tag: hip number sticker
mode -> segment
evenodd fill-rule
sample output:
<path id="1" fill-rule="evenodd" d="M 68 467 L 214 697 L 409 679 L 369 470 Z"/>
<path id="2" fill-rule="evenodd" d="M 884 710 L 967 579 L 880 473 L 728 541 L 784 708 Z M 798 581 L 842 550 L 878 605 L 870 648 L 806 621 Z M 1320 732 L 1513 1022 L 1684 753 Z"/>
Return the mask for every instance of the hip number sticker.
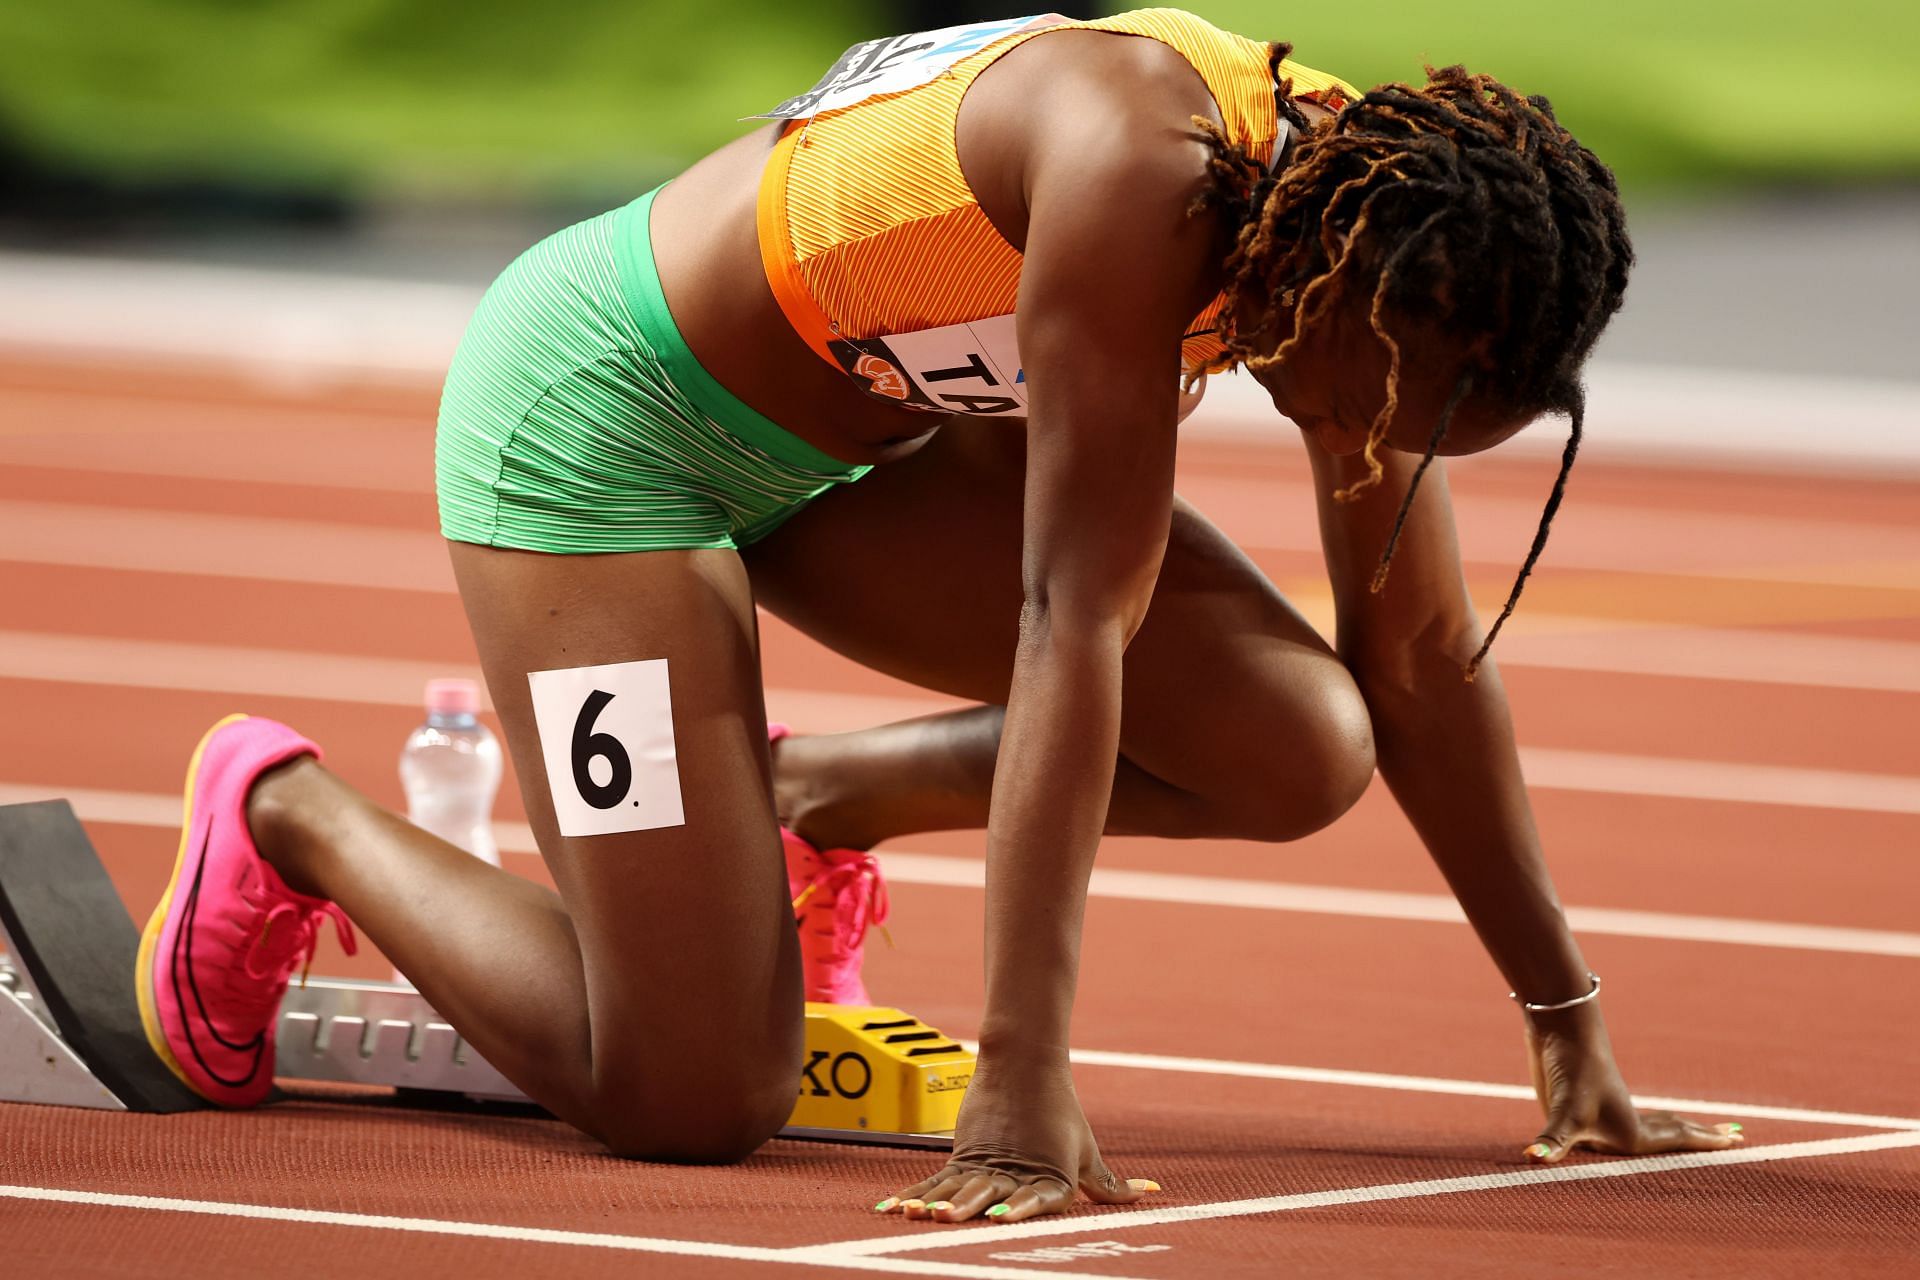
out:
<path id="1" fill-rule="evenodd" d="M 667 661 L 659 659 L 529 673 L 528 677 L 551 798 L 561 834 L 570 837 L 618 833 L 682 825 L 684 818 L 674 741 Z"/>

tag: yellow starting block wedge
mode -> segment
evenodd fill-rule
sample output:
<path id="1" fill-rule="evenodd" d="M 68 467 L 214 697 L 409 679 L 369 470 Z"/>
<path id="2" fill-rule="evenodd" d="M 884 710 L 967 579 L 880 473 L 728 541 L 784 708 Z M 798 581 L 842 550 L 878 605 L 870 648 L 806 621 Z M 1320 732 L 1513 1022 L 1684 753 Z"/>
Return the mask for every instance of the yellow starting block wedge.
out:
<path id="1" fill-rule="evenodd" d="M 835 1136 L 853 1140 L 884 1135 L 921 1136 L 929 1139 L 950 1136 L 975 1066 L 975 1055 L 936 1029 L 898 1009 L 810 1003 L 806 1006 L 805 1052 L 796 1105 L 789 1122 L 789 1135 Z"/>

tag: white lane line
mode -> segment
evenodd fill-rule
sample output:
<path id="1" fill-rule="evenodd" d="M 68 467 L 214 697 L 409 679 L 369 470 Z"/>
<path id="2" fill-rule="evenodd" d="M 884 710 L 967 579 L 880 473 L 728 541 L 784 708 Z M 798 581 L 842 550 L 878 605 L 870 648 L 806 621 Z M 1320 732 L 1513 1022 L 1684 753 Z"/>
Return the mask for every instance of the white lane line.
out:
<path id="1" fill-rule="evenodd" d="M 443 541 L 435 530 L 283 518 L 0 499 L 0 543 L 9 559 L 42 564 L 453 592 Z M 1875 530 L 1855 531 L 1873 550 L 1845 563 L 1757 559 L 1751 551 L 1679 565 L 1657 551 L 1634 557 L 1605 542 L 1585 557 L 1563 557 L 1562 568 L 1694 576 L 1705 582 L 1778 584 L 1793 587 L 1911 592 L 1920 588 L 1920 548 L 1903 560 L 1887 534 L 1877 543 Z M 1295 537 L 1240 527 L 1244 522 L 1227 518 L 1222 526 L 1247 552 L 1319 553 L 1318 536 L 1309 529 Z M 1506 538 L 1486 537 L 1486 545 L 1469 544 L 1468 563 L 1503 564 L 1511 557 Z M 1260 481 L 1259 509 L 1285 504 L 1286 496 Z M 1324 590 L 1324 578 L 1280 581 L 1288 590 Z M 1218 484 L 1252 486 L 1254 482 L 1216 481 L 1191 484 L 1204 510 L 1207 489 Z M 1821 545 L 1822 534 L 1815 529 L 1790 546 Z M 1299 496 L 1311 522 L 1310 492 L 1301 486 Z M 1638 519 L 1638 509 L 1621 509 L 1619 520 Z M 1717 529 L 1718 516 L 1702 515 L 1699 520 Z M 1500 507 L 1504 500 L 1476 499 L 1474 503 Z M 1733 535 L 1721 528 L 1710 547 Z M 1757 587 L 1742 599 L 1762 599 Z"/>
<path id="2" fill-rule="evenodd" d="M 128 355 L 191 363 L 207 362 L 294 384 L 399 380 L 410 385 L 437 386 L 482 292 L 477 286 L 376 279 L 263 268 L 0 253 L 0 279 L 35 315 L 0 314 L 0 346 L 94 358 Z M 194 308 L 178 307 L 179 297 L 195 297 Z M 90 332 L 85 319 L 91 311 L 98 322 Z"/>
<path id="3" fill-rule="evenodd" d="M 1524 1085 L 1218 1059 L 1075 1049 L 1072 1060 L 1091 1066 L 1229 1076 L 1524 1101 L 1533 1100 L 1531 1088 Z M 1339 895 L 1417 899 L 1422 895 L 1388 895 L 1243 881 L 1095 870 L 1093 895 L 1167 901 L 1165 881 L 1187 881 L 1207 895 L 1192 892 L 1175 900 L 1201 905 L 1258 907 L 1265 904 L 1248 901 L 1264 889 L 1292 889 Z M 83 820 L 171 828 L 179 824 L 178 796 L 56 789 L 0 784 L 0 805 L 65 796 Z M 1643 1108 L 1802 1122 L 1920 1131 L 1920 1119 L 1711 1099 L 1645 1095 L 1633 1100 Z M 895 882 L 978 889 L 984 886 L 984 864 L 973 859 L 890 852 L 883 855 L 889 878 Z M 496 823 L 500 849 L 516 853 L 534 853 L 530 830 L 522 823 Z M 1588 916 L 1633 916 L 1656 922 L 1656 913 L 1631 913 L 1572 908 L 1568 913 L 1576 929 L 1590 934 L 1608 931 L 1587 921 Z M 1386 918 L 1465 922 L 1452 900 L 1433 896 L 1432 914 L 1395 914 Z M 1719 929 L 1719 936 L 1694 936 L 1677 940 L 1744 941 L 1756 945 L 1782 945 L 1747 937 L 1729 938 L 1725 925 L 1755 926 L 1756 922 L 1704 920 Z M 1894 954 L 1920 955 L 1920 935 L 1869 935 L 1870 940 L 1905 939 L 1906 950 Z M 1674 935 L 1645 929 L 1631 935 L 1674 940 Z M 1117 877 L 1130 892 L 1113 892 L 1108 882 Z M 1816 928 L 1760 924 L 1765 930 Z M 1869 931 L 1823 930 L 1819 933 L 1861 934 Z M 1859 947 L 1833 946 L 1822 949 L 1859 951 Z M 1315 910 L 1302 904 L 1284 909 Z M 1890 954 L 1885 948 L 1867 954 Z M 1364 914 L 1349 910 L 1332 914 Z"/>
<path id="4" fill-rule="evenodd" d="M 1456 924 L 1466 920 L 1455 899 L 1446 896 L 1144 871 L 1095 868 L 1090 881 L 1091 897 Z M 1566 908 L 1566 917 L 1576 932 L 1695 942 L 1705 942 L 1920 958 L 1920 934 L 1575 906 Z M 983 889 L 986 867 L 981 859 L 881 850 L 884 872 L 893 883 Z M 502 849 L 532 846 L 531 835 L 515 825 L 502 825 Z"/>
<path id="5" fill-rule="evenodd" d="M 1590 792 L 1902 814 L 1920 814 L 1920 778 L 1897 775 L 1531 747 L 1522 747 L 1519 755 L 1530 787 Z"/>
<path id="6" fill-rule="evenodd" d="M 452 594 L 455 589 L 445 541 L 435 532 L 262 517 L 0 500 L 0 546 L 6 559 L 38 564 L 213 576 L 340 586 L 400 589 Z"/>
<path id="7" fill-rule="evenodd" d="M 451 661 L 424 661 L 320 652 L 66 634 L 0 630 L 0 677 L 53 682 L 230 694 L 238 696 L 283 697 L 418 709 L 426 680 L 444 677 L 482 678 L 477 665 Z M 965 704 L 933 695 L 909 697 L 864 695 L 780 688 L 766 690 L 770 718 L 806 725 L 809 732 L 841 732 L 947 710 Z"/>
<path id="8" fill-rule="evenodd" d="M 1463 925 L 1466 917 L 1449 896 L 1157 872 L 1095 868 L 1090 881 L 1090 897 Z M 1909 958 L 1920 957 L 1920 934 L 1891 931 L 1575 906 L 1566 908 L 1567 920 L 1578 933 Z M 0 783 L 0 804 L 66 798 L 83 821 L 175 828 L 179 821 L 179 795 Z M 880 855 L 888 878 L 895 883 L 982 890 L 986 880 L 982 859 L 885 850 Z M 538 853 L 530 828 L 522 822 L 496 822 L 496 839 L 502 852 L 531 855 Z"/>
<path id="9" fill-rule="evenodd" d="M 994 1265 L 869 1257 L 856 1253 L 843 1257 L 820 1256 L 791 1247 L 751 1247 L 708 1242 L 472 1222 L 290 1208 L 256 1204 L 7 1185 L 0 1185 L 0 1199 L 199 1215 L 447 1237 L 463 1237 L 632 1252 L 915 1275 L 1008 1280 L 1067 1276 L 1075 1280 L 1125 1280 L 1111 1275 Z"/>
<path id="10" fill-rule="evenodd" d="M 1905 380 L 1650 364 L 1602 358 L 1588 365 L 1588 428 L 1597 460 L 1697 467 L 1717 472 L 1773 472 L 1902 478 L 1920 472 L 1920 442 L 1911 428 L 1920 418 L 1920 386 Z M 1217 439 L 1272 440 L 1277 429 L 1290 436 L 1293 428 L 1277 418 L 1269 399 L 1249 376 L 1213 378 L 1202 406 L 1181 430 Z M 1557 456 L 1567 433 L 1561 419 L 1546 419 L 1502 446 L 1503 455 Z M 1810 446 L 1808 422 L 1845 423 L 1846 429 L 1822 433 L 1818 447 Z"/>
<path id="11" fill-rule="evenodd" d="M 1501 668 L 1527 668 L 1920 694 L 1920 645 L 1909 641 L 1812 633 L 1624 624 L 1616 620 L 1554 615 L 1543 618 L 1549 625 L 1501 636 L 1497 660 Z"/>
<path id="12" fill-rule="evenodd" d="M 433 530 L 263 517 L 0 499 L 0 543 L 5 559 L 26 563 L 442 592 L 454 591 L 443 542 Z M 1920 645 L 1904 641 L 1719 627 L 1657 625 L 1635 620 L 1522 613 L 1500 649 L 1503 665 L 1914 692 L 1920 685 Z M 1686 568 L 1665 560 L 1640 568 L 1698 574 L 1706 581 L 1743 581 L 1766 577 L 1813 586 L 1915 586 L 1920 544 L 1909 561 L 1891 556 L 1883 536 L 1867 531 L 1877 559 L 1836 566 L 1830 553 L 1819 563 L 1769 571 L 1714 562 Z M 1331 606 L 1323 577 L 1284 577 L 1278 583 L 1324 632 L 1331 629 Z M 1309 502 L 1301 539 L 1258 538 L 1230 528 L 1250 550 L 1318 551 Z M 1594 567 L 1617 571 L 1635 570 L 1609 541 Z M 1820 533 L 1784 534 L 1788 547 L 1822 546 Z M 1488 554 L 1496 564 L 1507 560 L 1505 537 Z M 1276 495 L 1262 491 L 1258 510 L 1272 509 Z M 1527 529 L 1538 511 L 1525 507 Z"/>
<path id="13" fill-rule="evenodd" d="M 216 391 L 203 395 L 154 397 L 121 384 L 126 390 L 0 387 L 0 459 L 9 464 L 50 467 L 63 471 L 285 485 L 316 485 L 372 493 L 430 494 L 431 408 L 380 408 L 363 405 L 344 409 L 325 399 L 261 403 L 257 395 Z M 380 445 L 394 440 L 414 442 L 417 465 L 390 471 L 361 452 L 336 444 L 316 447 L 316 452 L 331 450 L 322 475 L 278 458 L 269 464 L 242 448 L 210 447 L 200 442 L 211 436 L 291 439 L 352 431 L 370 439 L 378 432 Z M 75 431 L 75 409 L 85 414 L 85 426 Z"/>
<path id="14" fill-rule="evenodd" d="M 1905 589 L 1920 587 L 1920 531 L 1908 524 L 1820 520 L 1805 517 L 1674 510 L 1665 506 L 1587 502 L 1568 509 L 1567 528 L 1556 532 L 1556 567 L 1821 586 Z M 1180 489 L 1250 553 L 1317 554 L 1320 547 L 1311 486 L 1297 479 L 1255 478 L 1204 464 L 1181 473 Z M 63 434 L 69 393 L 0 390 L 0 460 L 70 469 L 82 465 Z M 1469 492 L 1457 498 L 1465 558 L 1492 566 L 1506 562 L 1515 537 L 1523 539 L 1537 515 L 1537 501 Z M 85 459 L 87 471 L 266 483 L 286 479 L 286 473 L 237 456 L 211 460 L 156 454 L 144 444 L 103 460 Z M 178 417 L 189 413 L 194 430 L 230 430 L 237 421 L 262 422 L 258 409 L 226 402 L 156 407 L 150 401 L 90 394 L 89 411 L 123 400 L 126 409 L 114 428 L 157 439 L 178 433 Z M 304 481 L 369 492 L 426 494 L 430 477 L 411 468 L 402 476 L 330 458 L 307 467 Z M 296 433 L 304 428 L 382 430 L 395 415 L 346 415 L 281 405 L 265 416 L 275 433 Z M 95 506 L 100 521 L 123 509 Z"/>
<path id="15" fill-rule="evenodd" d="M 306 698 L 359 704 L 415 706 L 426 679 L 448 675 L 479 676 L 472 665 L 312 652 L 25 631 L 0 631 L 0 677 L 71 683 Z M 1920 779 L 1902 775 L 1523 746 L 1521 760 L 1531 788 L 1901 814 L 1920 814 Z M 942 711 L 961 704 L 935 696 L 874 696 L 775 687 L 765 691 L 771 715 L 819 732 L 841 731 Z"/>
<path id="16" fill-rule="evenodd" d="M 420 701 L 426 680 L 443 677 L 481 678 L 477 665 L 305 651 L 42 632 L 0 631 L 0 676 L 29 680 L 242 695 L 290 697 L 369 705 L 412 706 Z"/>
<path id="17" fill-rule="evenodd" d="M 1734 1166 L 1920 1147 L 1920 1133 L 1895 1133 L 1620 1160 L 1598 1160 L 1498 1173 L 1359 1187 L 1184 1206 L 1125 1211 L 911 1235 L 849 1240 L 793 1251 L 793 1255 L 834 1261 L 1056 1236 L 1079 1235 L 1349 1205 L 1603 1179 L 1690 1172 Z"/>
<path id="18" fill-rule="evenodd" d="M 1072 1062 L 1089 1066 L 1208 1075 L 1378 1089 L 1392 1091 L 1532 1102 L 1536 1099 L 1531 1086 L 1489 1082 L 1213 1059 L 1081 1049 L 1071 1050 Z M 1632 1102 L 1642 1109 L 1680 1111 L 1702 1115 L 1920 1132 L 1920 1119 L 1858 1113 L 1654 1095 L 1635 1095 Z"/>
<path id="19" fill-rule="evenodd" d="M 1565 530 L 1556 520 L 1553 569 L 1699 577 L 1749 583 L 1911 590 L 1920 586 L 1920 524 L 1816 519 L 1791 514 L 1695 510 L 1644 503 L 1612 503 L 1588 497 L 1565 508 Z M 1309 482 L 1198 467 L 1177 477 L 1178 490 L 1249 554 L 1318 555 L 1321 545 L 1314 488 Z M 1516 539 L 1524 547 L 1538 516 L 1539 499 L 1478 492 L 1469 476 L 1459 481 L 1463 496 L 1457 499 L 1461 553 L 1469 565 L 1492 566 L 1511 556 Z"/>
<path id="20" fill-rule="evenodd" d="M 180 796 L 162 794 L 0 783 L 0 805 L 20 804 L 59 799 L 67 800 L 78 818 L 85 822 L 178 829 L 182 821 Z"/>
<path id="21" fill-rule="evenodd" d="M 1205 1058 L 1075 1048 L 1072 1060 L 1090 1066 L 1228 1076 L 1531 1102 L 1534 1096 L 1528 1085 Z M 1786 1121 L 1920 1131 L 1920 1119 L 1711 1099 L 1645 1095 L 1633 1099 L 1641 1108 Z M 179 797 L 130 793 L 68 791 L 64 794 L 83 820 L 172 828 L 179 822 Z M 883 854 L 889 878 L 895 882 L 970 888 L 984 887 L 983 864 L 977 860 L 902 853 Z M 1095 870 L 1093 895 L 1164 901 L 1159 893 L 1108 893 L 1102 881 L 1111 877 L 1146 877 L 1148 890 L 1158 880 L 1194 881 L 1211 891 L 1205 899 L 1193 894 L 1177 900 L 1202 905 L 1229 906 L 1262 905 L 1246 901 L 1260 888 L 1319 889 L 1315 886 L 1269 886 L 1253 881 L 1210 881 L 1206 878 Z M 524 824 L 495 824 L 502 851 L 532 854 L 531 832 Z M 0 805 L 55 797 L 53 790 L 0 784 Z M 1434 902 L 1453 909 L 1450 915 L 1392 916 L 1387 918 L 1465 922 L 1454 903 L 1435 897 Z M 1591 910 L 1576 908 L 1568 913 L 1582 933 L 1606 932 L 1581 922 Z M 1920 936 L 1892 935 L 1909 938 L 1909 954 L 1920 955 Z M 1634 935 L 1670 939 L 1670 934 L 1642 932 Z M 1718 937 L 1686 940 L 1729 941 Z M 1709 921 L 1716 925 L 1746 922 Z M 1136 879 L 1128 887 L 1143 888 Z"/>

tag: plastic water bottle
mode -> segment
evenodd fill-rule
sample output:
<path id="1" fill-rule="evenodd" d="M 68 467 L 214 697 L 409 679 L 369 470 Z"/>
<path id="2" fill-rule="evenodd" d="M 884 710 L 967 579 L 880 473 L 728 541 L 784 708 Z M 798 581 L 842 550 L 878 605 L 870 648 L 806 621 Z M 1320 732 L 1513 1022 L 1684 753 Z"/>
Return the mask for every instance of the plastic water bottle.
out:
<path id="1" fill-rule="evenodd" d="M 464 679 L 429 680 L 425 690 L 426 720 L 408 737 L 398 765 L 408 804 L 408 817 L 413 823 L 497 867 L 501 862 L 492 829 L 492 807 L 502 774 L 502 752 L 496 737 L 477 718 L 480 699 L 477 683 Z"/>

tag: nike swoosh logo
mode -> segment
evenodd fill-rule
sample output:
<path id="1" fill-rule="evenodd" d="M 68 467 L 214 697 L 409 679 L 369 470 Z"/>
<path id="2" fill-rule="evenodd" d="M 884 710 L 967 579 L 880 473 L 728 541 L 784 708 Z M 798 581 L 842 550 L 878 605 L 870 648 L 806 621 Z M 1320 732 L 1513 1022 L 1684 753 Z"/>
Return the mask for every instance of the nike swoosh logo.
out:
<path id="1" fill-rule="evenodd" d="M 194 877 L 183 911 L 183 918 L 175 933 L 174 943 L 169 959 L 176 1004 L 182 1011 L 181 1024 L 192 1058 L 213 1081 L 230 1088 L 240 1088 L 254 1080 L 261 1070 L 266 1046 L 264 1029 L 245 1042 L 232 1042 L 221 1036 L 209 1018 L 191 961 L 193 940 L 207 852 L 210 847 L 213 822 L 209 817 L 206 835 L 196 860 Z M 235 1054 L 251 1054 L 244 1074 L 237 1077 L 222 1073 L 209 1062 L 195 1033 L 195 1019 L 187 1014 L 182 996 L 183 988 L 191 992 L 202 1028 L 215 1044 Z"/>

